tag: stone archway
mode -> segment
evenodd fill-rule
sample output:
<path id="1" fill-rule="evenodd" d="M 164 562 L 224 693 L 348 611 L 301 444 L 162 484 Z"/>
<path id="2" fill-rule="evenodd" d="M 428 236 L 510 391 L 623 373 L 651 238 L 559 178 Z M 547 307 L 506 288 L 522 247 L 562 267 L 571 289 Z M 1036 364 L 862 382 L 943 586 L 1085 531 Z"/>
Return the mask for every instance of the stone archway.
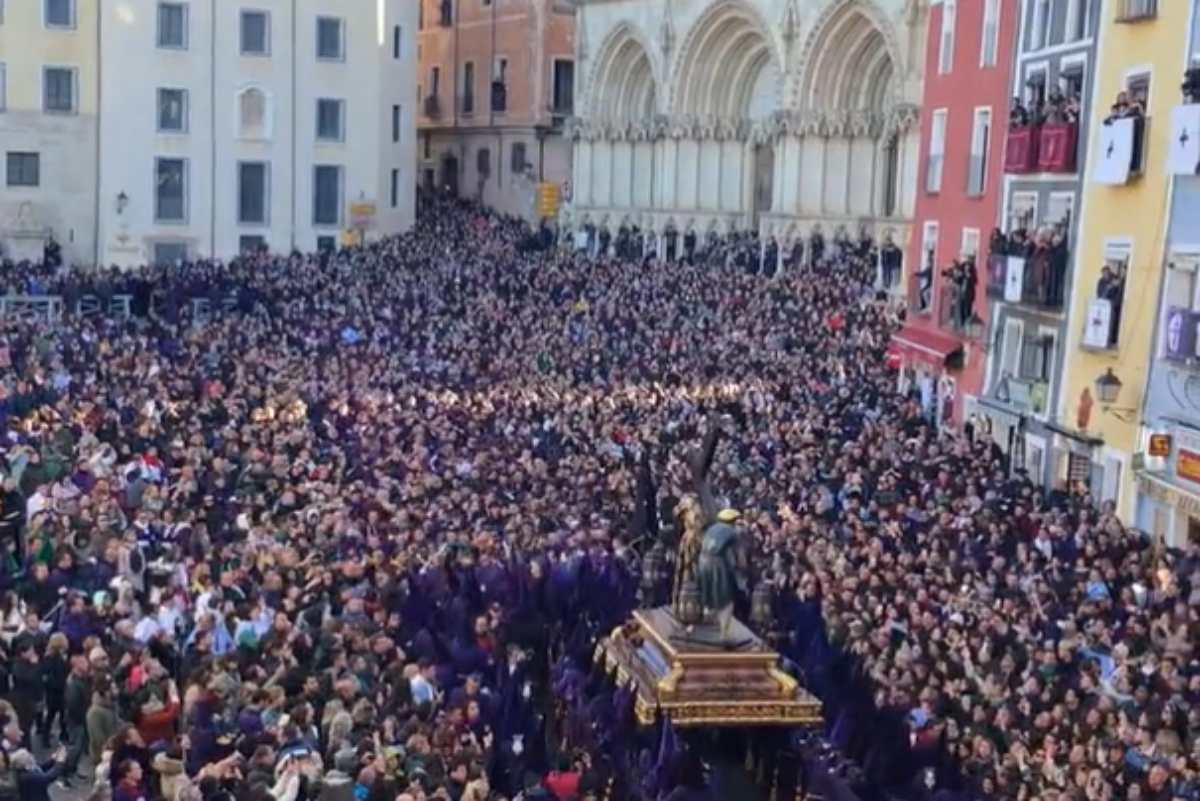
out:
<path id="1" fill-rule="evenodd" d="M 763 119 L 778 110 L 782 80 L 781 59 L 774 43 L 769 27 L 753 8 L 740 0 L 721 0 L 710 7 L 696 22 L 684 40 L 672 78 L 672 108 L 676 113 L 730 118 Z"/>
<path id="2" fill-rule="evenodd" d="M 644 36 L 631 23 L 622 23 L 612 30 L 600 47 L 589 83 L 590 111 L 593 118 L 637 121 L 650 119 L 657 113 L 659 102 L 657 72 Z"/>
<path id="3" fill-rule="evenodd" d="M 895 103 L 900 95 L 898 84 L 903 68 L 891 23 L 871 0 L 833 0 L 812 27 L 804 45 L 801 60 L 789 93 L 791 107 L 827 110 L 881 110 Z"/>

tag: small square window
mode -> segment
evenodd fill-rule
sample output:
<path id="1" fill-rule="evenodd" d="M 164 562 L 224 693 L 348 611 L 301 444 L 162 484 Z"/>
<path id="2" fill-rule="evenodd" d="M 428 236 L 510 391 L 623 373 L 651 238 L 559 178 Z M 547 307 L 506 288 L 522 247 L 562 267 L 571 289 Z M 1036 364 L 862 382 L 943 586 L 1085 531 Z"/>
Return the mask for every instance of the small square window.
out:
<path id="1" fill-rule="evenodd" d="M 187 94 L 185 89 L 169 89 L 159 88 L 157 96 L 158 118 L 158 131 L 170 133 L 184 133 L 187 129 Z"/>
<path id="2" fill-rule="evenodd" d="M 160 2 L 158 6 L 157 37 L 157 44 L 158 48 L 175 49 L 187 49 L 187 7 L 181 3 L 167 2 Z"/>
<path id="3" fill-rule="evenodd" d="M 322 60 L 344 60 L 343 22 L 340 18 L 324 17 L 317 17 L 317 57 Z"/>
<path id="4" fill-rule="evenodd" d="M 524 172 L 526 163 L 526 144 L 523 142 L 514 142 L 511 147 L 511 161 L 510 168 L 512 173 L 517 174 L 521 174 Z"/>
<path id="5" fill-rule="evenodd" d="M 240 32 L 241 54 L 246 55 L 269 55 L 270 49 L 269 14 L 264 11 L 242 11 L 240 21 Z"/>
<path id="6" fill-rule="evenodd" d="M 7 187 L 38 187 L 40 183 L 40 155 L 35 152 L 8 152 L 6 157 Z"/>
<path id="7" fill-rule="evenodd" d="M 402 52 L 402 26 L 396 24 L 393 29 L 393 43 L 392 41 L 393 58 L 397 60 L 401 58 Z"/>
<path id="8" fill-rule="evenodd" d="M 344 100 L 322 98 L 317 100 L 317 129 L 316 136 L 318 140 L 329 141 L 344 141 Z"/>
<path id="9" fill-rule="evenodd" d="M 392 105 L 392 141 L 397 144 L 400 140 L 402 115 L 402 107 L 398 104 Z"/>
<path id="10" fill-rule="evenodd" d="M 45 23 L 46 27 L 65 28 L 75 28 L 75 0 L 45 0 L 44 5 Z"/>
<path id="11" fill-rule="evenodd" d="M 6 65 L 2 62 L 0 62 L 0 112 L 3 112 L 6 108 Z"/>
<path id="12" fill-rule="evenodd" d="M 44 69 L 44 111 L 55 113 L 72 113 L 76 110 L 75 103 L 75 72 L 74 68 L 48 67 Z"/>
<path id="13" fill-rule="evenodd" d="M 395 168 L 391 169 L 390 182 L 390 204 L 392 208 L 396 208 L 398 205 L 399 183 L 399 169 Z"/>

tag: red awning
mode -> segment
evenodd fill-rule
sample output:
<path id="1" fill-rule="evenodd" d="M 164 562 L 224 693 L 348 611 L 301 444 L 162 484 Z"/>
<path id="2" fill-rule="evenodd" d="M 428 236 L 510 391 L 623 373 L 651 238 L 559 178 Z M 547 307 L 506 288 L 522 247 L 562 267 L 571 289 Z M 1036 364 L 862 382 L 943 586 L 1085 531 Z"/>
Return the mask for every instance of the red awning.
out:
<path id="1" fill-rule="evenodd" d="M 961 341 L 947 334 L 929 329 L 906 326 L 894 335 L 888 349 L 889 355 L 898 357 L 908 362 L 922 363 L 938 371 L 948 366 L 953 367 L 952 358 L 961 353 L 962 347 Z"/>

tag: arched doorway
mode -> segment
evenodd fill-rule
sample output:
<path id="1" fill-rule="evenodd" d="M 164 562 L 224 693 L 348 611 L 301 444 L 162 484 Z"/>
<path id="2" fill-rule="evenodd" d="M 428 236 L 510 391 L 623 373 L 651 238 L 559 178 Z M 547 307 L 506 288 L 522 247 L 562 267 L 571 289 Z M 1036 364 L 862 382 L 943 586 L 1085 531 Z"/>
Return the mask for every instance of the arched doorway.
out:
<path id="1" fill-rule="evenodd" d="M 450 155 L 443 156 L 441 175 L 441 185 L 442 189 L 453 196 L 457 197 L 459 193 L 459 166 L 457 157 Z"/>

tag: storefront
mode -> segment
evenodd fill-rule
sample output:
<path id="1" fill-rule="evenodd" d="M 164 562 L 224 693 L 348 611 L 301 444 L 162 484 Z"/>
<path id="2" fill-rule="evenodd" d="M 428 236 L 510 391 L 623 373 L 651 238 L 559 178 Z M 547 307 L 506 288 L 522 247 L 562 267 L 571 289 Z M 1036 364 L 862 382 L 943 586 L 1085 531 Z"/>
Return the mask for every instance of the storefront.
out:
<path id="1" fill-rule="evenodd" d="M 1142 467 L 1136 474 L 1138 496 L 1136 514 L 1137 526 L 1172 547 L 1183 547 L 1190 543 L 1200 543 L 1200 430 L 1184 425 L 1169 425 L 1162 430 L 1149 433 Z"/>
<path id="2" fill-rule="evenodd" d="M 963 367 L 963 348 L 960 340 L 936 330 L 907 326 L 894 335 L 888 350 L 889 363 L 898 370 L 899 390 L 904 394 L 911 393 L 918 397 L 925 415 L 939 425 L 953 423 L 959 398 L 956 375 Z"/>

